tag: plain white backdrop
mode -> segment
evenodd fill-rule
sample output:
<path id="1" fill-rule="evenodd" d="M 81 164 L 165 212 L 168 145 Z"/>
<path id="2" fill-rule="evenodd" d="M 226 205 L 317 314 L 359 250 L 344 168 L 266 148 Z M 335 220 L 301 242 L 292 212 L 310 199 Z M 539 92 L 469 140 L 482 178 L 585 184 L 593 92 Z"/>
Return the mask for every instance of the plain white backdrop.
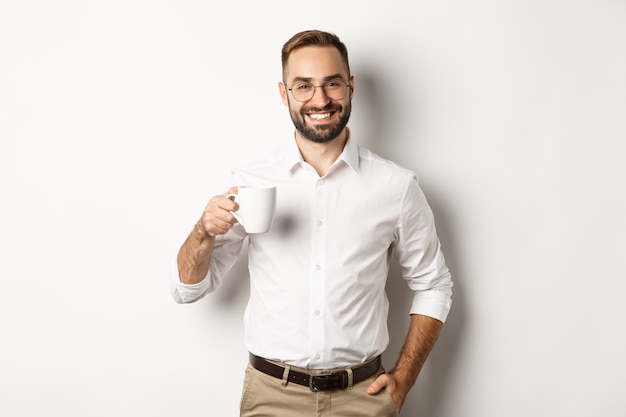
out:
<path id="1" fill-rule="evenodd" d="M 236 416 L 246 356 L 242 335 L 242 316 L 248 291 L 245 259 L 236 265 L 222 289 L 193 305 L 175 305 L 167 289 L 167 270 L 177 250 L 212 195 L 221 193 L 230 168 L 291 140 L 293 126 L 278 94 L 281 46 L 294 32 L 314 28 L 336 32 L 347 44 L 356 85 L 351 125 L 354 140 L 416 171 L 434 211 L 443 248 L 455 280 L 453 308 L 441 336 L 403 410 L 402 417 L 617 417 L 626 415 L 625 251 L 626 247 L 626 2 L 617 0 L 472 1 L 304 2 L 282 1 L 0 1 L 0 416 Z M 384 362 L 391 367 L 406 333 L 408 293 L 394 266 L 388 283 L 392 342 Z"/>

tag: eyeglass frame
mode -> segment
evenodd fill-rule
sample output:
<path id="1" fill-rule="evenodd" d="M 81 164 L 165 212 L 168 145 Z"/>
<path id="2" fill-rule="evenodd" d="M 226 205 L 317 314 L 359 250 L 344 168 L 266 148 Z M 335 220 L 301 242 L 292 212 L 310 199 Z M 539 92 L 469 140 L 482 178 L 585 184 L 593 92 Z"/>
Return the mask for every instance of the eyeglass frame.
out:
<path id="1" fill-rule="evenodd" d="M 330 98 L 326 92 L 325 88 L 325 84 L 334 81 L 341 81 L 346 85 L 346 89 L 350 88 L 351 86 L 349 81 L 347 82 L 341 77 L 337 75 L 337 76 L 328 77 L 326 81 L 321 85 L 315 85 L 308 81 L 302 80 L 294 81 L 291 88 L 286 88 L 286 90 L 290 91 L 293 98 L 297 101 L 302 103 L 310 101 L 315 95 L 317 87 L 320 87 L 324 93 L 330 100 L 334 101 L 338 101 L 343 99 L 347 96 L 345 91 L 344 94 L 341 98 L 337 99 Z M 299 82 L 299 83 L 308 84 L 313 88 L 313 92 L 310 99 L 305 100 L 300 100 L 296 98 L 293 92 L 294 85 Z"/>

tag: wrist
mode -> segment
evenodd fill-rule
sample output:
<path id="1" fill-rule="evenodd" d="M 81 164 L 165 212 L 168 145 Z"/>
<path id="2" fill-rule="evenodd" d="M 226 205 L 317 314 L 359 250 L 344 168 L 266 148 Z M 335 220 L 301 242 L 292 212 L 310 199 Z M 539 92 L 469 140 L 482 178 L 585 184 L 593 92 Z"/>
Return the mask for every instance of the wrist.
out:
<path id="1" fill-rule="evenodd" d="M 194 226 L 193 233 L 198 239 L 202 240 L 215 238 L 215 235 L 208 232 L 205 228 L 202 223 L 202 220 L 199 220 Z"/>
<path id="2" fill-rule="evenodd" d="M 403 387 L 408 391 L 416 382 L 417 376 L 415 372 L 408 371 L 404 371 L 396 368 L 389 372 L 392 374 L 397 385 Z"/>

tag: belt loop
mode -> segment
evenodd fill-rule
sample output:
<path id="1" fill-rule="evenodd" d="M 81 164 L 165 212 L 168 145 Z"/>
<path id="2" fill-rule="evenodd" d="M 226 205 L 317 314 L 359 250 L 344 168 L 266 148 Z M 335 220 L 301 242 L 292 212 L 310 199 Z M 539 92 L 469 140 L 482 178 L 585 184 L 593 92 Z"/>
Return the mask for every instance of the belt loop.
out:
<path id="1" fill-rule="evenodd" d="M 289 374 L 291 366 L 286 364 L 285 365 L 283 375 L 281 383 L 282 386 L 285 387 L 287 386 L 289 378 Z"/>
<path id="2" fill-rule="evenodd" d="M 346 370 L 348 377 L 348 387 L 346 387 L 350 390 L 352 390 L 353 386 L 353 372 L 352 368 L 347 368 Z"/>

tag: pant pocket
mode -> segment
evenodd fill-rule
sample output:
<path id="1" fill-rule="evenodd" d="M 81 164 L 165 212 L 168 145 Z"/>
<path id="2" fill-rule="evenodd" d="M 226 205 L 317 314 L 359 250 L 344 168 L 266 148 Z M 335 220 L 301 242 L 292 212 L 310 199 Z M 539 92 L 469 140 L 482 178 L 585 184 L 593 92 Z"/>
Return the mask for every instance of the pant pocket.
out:
<path id="1" fill-rule="evenodd" d="M 248 400 L 250 396 L 251 390 L 255 377 L 252 367 L 248 364 L 246 368 L 245 373 L 240 403 L 240 416 L 243 417 L 250 411 L 250 405 Z"/>

